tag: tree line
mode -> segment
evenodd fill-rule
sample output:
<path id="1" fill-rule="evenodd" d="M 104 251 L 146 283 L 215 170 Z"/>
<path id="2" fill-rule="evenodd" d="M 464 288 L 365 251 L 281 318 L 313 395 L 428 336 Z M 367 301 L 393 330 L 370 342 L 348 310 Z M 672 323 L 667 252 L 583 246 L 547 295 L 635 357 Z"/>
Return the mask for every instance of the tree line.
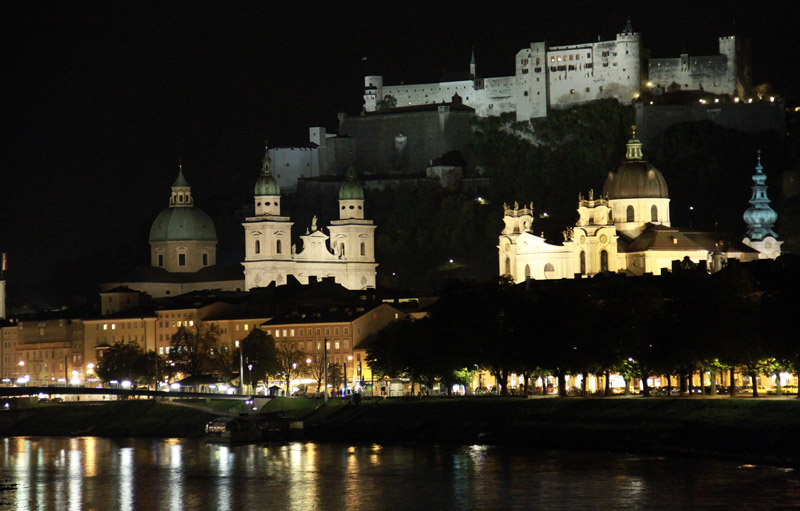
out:
<path id="1" fill-rule="evenodd" d="M 257 382 L 278 381 L 284 382 L 288 393 L 291 380 L 299 376 L 306 376 L 317 381 L 317 389 L 321 389 L 325 366 L 323 355 L 319 352 L 308 354 L 298 350 L 292 342 L 277 342 L 271 335 L 260 329 L 256 328 L 234 346 L 228 346 L 220 341 L 221 332 L 216 324 L 194 320 L 191 326 L 181 326 L 171 338 L 169 353 L 161 355 L 151 351 L 145 352 L 139 343 L 119 341 L 105 350 L 96 367 L 96 374 L 104 382 L 127 380 L 139 385 L 147 385 L 160 381 L 170 381 L 177 376 L 210 375 L 230 383 L 238 380 L 251 391 Z M 335 389 L 344 382 L 342 369 L 336 364 L 328 362 L 328 383 Z"/>
<path id="2" fill-rule="evenodd" d="M 605 376 L 607 395 L 611 374 L 620 374 L 627 380 L 641 378 L 644 396 L 652 395 L 647 378 L 664 375 L 684 390 L 691 392 L 691 376 L 700 370 L 718 373 L 739 371 L 752 377 L 800 371 L 800 343 L 797 339 L 798 316 L 794 310 L 800 301 L 797 261 L 784 257 L 794 268 L 762 271 L 768 265 L 781 266 L 768 260 L 748 269 L 738 263 L 712 276 L 696 270 L 678 271 L 667 276 L 634 278 L 610 273 L 586 280 L 536 281 L 516 285 L 504 280 L 485 282 L 452 282 L 442 290 L 439 301 L 431 307 L 426 319 L 396 321 L 382 329 L 368 348 L 368 358 L 375 372 L 391 377 L 405 376 L 430 388 L 438 381 L 449 390 L 453 384 L 471 380 L 471 370 L 486 369 L 496 377 L 502 394 L 507 394 L 510 374 L 522 375 L 525 393 L 530 391 L 530 382 L 542 376 L 557 376 L 560 395 L 566 395 L 566 375 L 582 375 L 584 396 L 588 374 Z"/>

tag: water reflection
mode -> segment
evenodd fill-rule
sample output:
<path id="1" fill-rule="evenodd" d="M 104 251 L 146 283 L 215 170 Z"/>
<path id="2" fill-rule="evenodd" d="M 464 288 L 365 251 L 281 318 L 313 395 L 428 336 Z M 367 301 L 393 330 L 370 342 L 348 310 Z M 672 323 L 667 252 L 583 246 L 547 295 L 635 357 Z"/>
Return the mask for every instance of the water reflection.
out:
<path id="1" fill-rule="evenodd" d="M 272 508 L 296 510 L 319 509 L 333 510 L 418 509 L 583 509 L 588 507 L 616 509 L 765 508 L 800 506 L 800 483 L 797 472 L 765 467 L 739 468 L 733 464 L 697 459 L 662 458 L 551 451 L 524 451 L 483 446 L 461 447 L 409 447 L 366 445 L 267 444 L 239 446 L 209 445 L 197 440 L 153 440 L 78 438 L 20 438 L 0 440 L 0 473 L 17 487 L 0 495 L 0 509 L 78 509 L 162 510 L 207 509 L 223 510 Z"/>

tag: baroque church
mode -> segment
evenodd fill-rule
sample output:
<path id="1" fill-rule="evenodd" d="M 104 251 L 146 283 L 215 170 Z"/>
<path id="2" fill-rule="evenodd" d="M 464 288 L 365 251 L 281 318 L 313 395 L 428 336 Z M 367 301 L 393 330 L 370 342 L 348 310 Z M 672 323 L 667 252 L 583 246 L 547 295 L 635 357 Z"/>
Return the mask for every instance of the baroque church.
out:
<path id="1" fill-rule="evenodd" d="M 770 207 L 759 153 L 750 208 L 743 214 L 748 227 L 746 238 L 741 242 L 725 240 L 715 233 L 687 231 L 671 227 L 668 188 L 662 173 L 644 158 L 641 141 L 636 139 L 634 126 L 633 136 L 627 144 L 626 156 L 616 171 L 610 172 L 605 181 L 602 194 L 597 198 L 591 189 L 586 197 L 579 195 L 577 223 L 563 232 L 564 240 L 561 245 L 548 243 L 543 236 L 533 234 L 533 206 L 504 206 L 504 227 L 499 238 L 499 273 L 510 277 L 517 283 L 530 279 L 552 279 L 589 277 L 604 272 L 617 272 L 637 276 L 649 273 L 657 275 L 670 270 L 676 261 L 683 265 L 707 264 L 710 271 L 718 271 L 728 258 L 744 262 L 761 258 L 776 258 L 780 253 L 780 242 L 772 227 L 778 216 Z"/>
<path id="2" fill-rule="evenodd" d="M 291 275 L 304 285 L 321 278 L 333 278 L 335 282 L 350 290 L 376 288 L 376 264 L 374 253 L 374 225 L 372 220 L 365 219 L 365 204 L 363 188 L 359 185 L 354 168 L 349 170 L 339 192 L 339 220 L 333 220 L 325 233 L 314 218 L 301 239 L 302 245 L 299 251 L 292 242 L 291 230 L 293 223 L 289 217 L 281 216 L 280 206 L 281 198 L 280 188 L 272 175 L 270 158 L 267 152 L 262 164 L 261 175 L 256 183 L 254 193 L 255 216 L 246 218 L 243 225 L 245 232 L 245 259 L 242 264 L 218 265 L 216 259 L 217 235 L 212 219 L 195 205 L 190 186 L 184 177 L 182 165 L 172 186 L 168 207 L 157 216 L 152 225 L 149 238 L 151 258 L 150 267 L 132 269 L 111 282 L 101 284 L 102 291 L 138 291 L 159 298 L 203 290 L 239 291 L 284 284 Z"/>
<path id="3" fill-rule="evenodd" d="M 374 232 L 376 227 L 371 220 L 365 219 L 365 203 L 363 189 L 357 181 L 355 171 L 351 166 L 339 191 L 339 220 L 333 220 L 327 229 L 329 234 L 324 233 L 315 215 L 311 224 L 300 237 L 303 243 L 299 250 L 291 240 L 291 230 L 293 223 L 289 217 L 281 216 L 280 204 L 281 200 L 280 188 L 272 175 L 270 157 L 267 149 L 264 157 L 261 175 L 256 184 L 254 192 L 255 216 L 247 218 L 243 225 L 245 232 L 245 288 L 265 287 L 274 282 L 278 285 L 285 284 L 290 275 L 304 284 L 317 279 L 333 277 L 337 283 L 351 290 L 374 288 L 376 284 L 376 266 L 374 251 Z"/>

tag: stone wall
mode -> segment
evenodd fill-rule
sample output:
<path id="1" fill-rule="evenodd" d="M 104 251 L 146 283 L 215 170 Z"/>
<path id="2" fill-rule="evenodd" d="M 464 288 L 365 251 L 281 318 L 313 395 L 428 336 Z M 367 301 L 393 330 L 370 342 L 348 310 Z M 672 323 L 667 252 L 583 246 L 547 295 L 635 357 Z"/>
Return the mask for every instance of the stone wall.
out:
<path id="1" fill-rule="evenodd" d="M 462 151 L 469 141 L 471 130 L 471 122 L 475 114 L 471 109 L 443 106 L 435 107 L 424 110 L 404 112 L 398 111 L 369 114 L 357 117 L 346 117 L 342 120 L 340 135 L 355 140 L 355 164 L 361 174 L 398 173 L 423 173 L 431 160 L 438 158 L 450 151 Z"/>
<path id="2" fill-rule="evenodd" d="M 785 133 L 786 129 L 783 99 L 772 103 L 763 102 L 748 104 L 743 103 L 722 105 L 718 104 L 664 105 L 647 105 L 642 102 L 635 104 L 637 133 L 646 148 L 654 144 L 660 133 L 673 125 L 688 122 L 711 121 L 721 126 L 745 132 L 774 131 L 778 133 Z"/>

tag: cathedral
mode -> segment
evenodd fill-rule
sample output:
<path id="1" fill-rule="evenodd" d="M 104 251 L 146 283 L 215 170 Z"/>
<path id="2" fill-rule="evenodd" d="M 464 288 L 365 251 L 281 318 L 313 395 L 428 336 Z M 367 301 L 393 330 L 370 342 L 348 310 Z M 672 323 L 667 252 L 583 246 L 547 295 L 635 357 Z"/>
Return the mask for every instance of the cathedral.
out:
<path id="1" fill-rule="evenodd" d="M 264 157 L 261 173 L 254 190 L 255 215 L 245 219 L 245 261 L 240 265 L 218 265 L 216 259 L 217 236 L 213 222 L 205 212 L 195 206 L 190 186 L 183 175 L 183 168 L 179 165 L 178 175 L 171 188 L 169 206 L 158 215 L 152 225 L 149 238 L 151 258 L 149 267 L 134 269 L 101 286 L 102 290 L 123 289 L 141 291 L 155 298 L 174 296 L 194 291 L 207 290 L 237 291 L 286 284 L 290 275 L 304 284 L 323 278 L 333 278 L 335 282 L 350 290 L 376 288 L 376 270 L 373 221 L 366 219 L 364 193 L 353 168 L 349 170 L 339 192 L 339 220 L 333 220 L 324 233 L 315 216 L 301 239 L 302 245 L 300 251 L 292 241 L 292 220 L 280 214 L 281 191 L 271 171 L 271 163 L 268 152 Z"/>
<path id="2" fill-rule="evenodd" d="M 740 242 L 722 239 L 718 234 L 682 230 L 671 226 L 668 189 L 662 173 L 644 158 L 641 141 L 636 139 L 634 126 L 633 137 L 628 141 L 625 158 L 616 171 L 610 172 L 606 179 L 602 194 L 597 198 L 591 189 L 586 197 L 579 195 L 577 223 L 563 232 L 564 240 L 561 245 L 548 243 L 543 236 L 535 235 L 533 229 L 533 206 L 504 205 L 504 227 L 499 238 L 499 274 L 508 276 L 518 283 L 530 279 L 584 278 L 604 272 L 616 272 L 637 276 L 649 273 L 657 275 L 669 271 L 675 261 L 692 267 L 705 263 L 711 272 L 720 269 L 727 259 L 737 259 L 743 262 L 761 258 L 776 258 L 780 253 L 780 243 L 772 227 L 778 216 L 769 206 L 760 154 L 756 168 L 751 206 L 743 215 L 748 227 L 746 238 Z"/>
<path id="3" fill-rule="evenodd" d="M 327 230 L 329 234 L 324 233 L 315 216 L 301 237 L 302 245 L 299 250 L 292 242 L 291 231 L 293 223 L 289 217 L 281 216 L 280 204 L 281 200 L 280 188 L 272 174 L 268 150 L 264 157 L 261 175 L 256 183 L 254 192 L 255 216 L 246 218 L 243 224 L 245 231 L 245 288 L 265 287 L 274 282 L 278 285 L 285 284 L 290 274 L 303 284 L 316 279 L 331 277 L 339 284 L 351 290 L 374 288 L 376 284 L 376 266 L 374 251 L 374 232 L 376 227 L 371 220 L 365 219 L 364 192 L 357 180 L 355 171 L 351 166 L 339 191 L 339 220 L 333 220 Z"/>

